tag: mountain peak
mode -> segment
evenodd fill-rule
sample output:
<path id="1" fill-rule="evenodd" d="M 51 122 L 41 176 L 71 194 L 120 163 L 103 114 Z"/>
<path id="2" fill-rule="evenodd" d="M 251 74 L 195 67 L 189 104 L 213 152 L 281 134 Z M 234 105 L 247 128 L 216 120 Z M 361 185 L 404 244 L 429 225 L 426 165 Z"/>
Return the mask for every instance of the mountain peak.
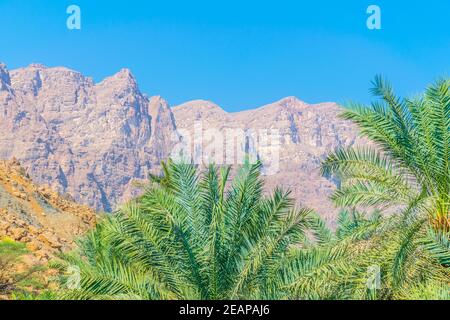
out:
<path id="1" fill-rule="evenodd" d="M 103 85 L 108 84 L 106 85 L 117 84 L 125 84 L 126 86 L 130 86 L 134 88 L 137 88 L 137 82 L 130 69 L 124 68 L 119 71 L 113 75 L 104 79 L 104 80 L 99 83 L 99 85 Z"/>
<path id="2" fill-rule="evenodd" d="M 123 68 L 112 77 L 121 78 L 126 78 L 126 79 L 130 78 L 135 79 L 130 69 L 126 68 Z"/>
<path id="3" fill-rule="evenodd" d="M 358 143 L 359 136 L 354 126 L 337 117 L 340 111 L 337 105 L 328 103 L 310 105 L 291 95 L 257 109 L 228 113 L 216 104 L 207 100 L 192 100 L 173 108 L 160 96 L 151 97 L 141 93 L 130 70 L 124 69 L 96 84 L 76 72 L 66 68 L 35 65 L 7 72 L 6 66 L 0 65 L 1 79 L 0 83 L 6 90 L 0 91 L 0 103 L 9 116 L 0 118 L 3 131 L 0 135 L 0 156 L 6 158 L 17 157 L 38 183 L 47 184 L 59 191 L 72 194 L 79 201 L 101 210 L 111 211 L 119 203 L 138 193 L 133 186 L 133 179 L 144 179 L 150 171 L 157 174 L 161 160 L 167 159 L 189 131 L 196 141 L 195 129 L 198 122 L 207 135 L 202 138 L 206 147 L 219 146 L 219 140 L 209 141 L 210 133 L 220 131 L 227 148 L 233 148 L 234 155 L 223 158 L 224 164 L 239 164 L 239 150 L 245 150 L 247 143 L 240 142 L 240 138 L 248 139 L 248 148 L 254 134 L 269 136 L 272 142 L 272 133 L 279 133 L 280 146 L 274 161 L 279 161 L 279 171 L 266 179 L 273 186 L 282 184 L 292 189 L 295 197 L 320 213 L 334 214 L 327 195 L 333 188 L 334 184 L 320 176 L 319 163 L 329 150 Z M 240 134 L 231 140 L 226 134 Z M 11 87 L 7 85 L 10 74 Z M 271 164 L 263 162 L 266 168 Z M 260 143 L 254 140 L 255 147 Z M 265 157 L 263 149 L 261 159 Z"/>
<path id="4" fill-rule="evenodd" d="M 122 68 L 121 70 L 116 73 L 112 76 L 106 79 L 109 79 L 127 82 L 136 84 L 136 79 L 132 73 L 130 69 L 126 68 Z"/>
<path id="5" fill-rule="evenodd" d="M 33 63 L 29 65 L 28 68 L 39 69 L 47 69 L 48 67 L 43 64 L 37 63 Z"/>
<path id="6" fill-rule="evenodd" d="M 12 70 L 11 73 L 15 75 L 22 75 L 26 74 L 31 75 L 41 73 L 49 75 L 51 77 L 59 77 L 68 75 L 70 77 L 81 78 L 85 77 L 79 72 L 69 68 L 62 66 L 49 67 L 45 65 L 38 63 L 34 63 L 24 67 Z"/>
<path id="7" fill-rule="evenodd" d="M 301 106 L 308 105 L 308 104 L 294 96 L 290 96 L 283 98 L 272 104 L 276 104 L 283 107 L 297 106 Z"/>
<path id="8" fill-rule="evenodd" d="M 285 109 L 290 110 L 294 110 L 298 108 L 304 108 L 310 105 L 294 96 L 288 96 L 272 103 L 264 105 L 258 108 L 249 110 L 245 110 L 238 113 L 245 114 L 251 114 L 255 112 L 266 112 L 279 113 Z"/>
<path id="9" fill-rule="evenodd" d="M 213 102 L 211 101 L 198 99 L 196 100 L 192 100 L 184 103 L 177 106 L 173 107 L 173 110 L 181 110 L 188 109 L 194 111 L 203 111 L 201 112 L 207 111 L 209 112 L 214 111 L 212 112 L 226 113 L 222 108 Z"/>

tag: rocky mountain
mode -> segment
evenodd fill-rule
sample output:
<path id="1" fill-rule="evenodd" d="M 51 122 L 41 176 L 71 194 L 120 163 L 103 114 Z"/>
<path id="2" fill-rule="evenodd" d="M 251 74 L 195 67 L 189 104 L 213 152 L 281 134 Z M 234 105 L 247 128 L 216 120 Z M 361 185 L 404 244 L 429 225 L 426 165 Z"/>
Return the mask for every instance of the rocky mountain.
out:
<path id="1" fill-rule="evenodd" d="M 167 103 L 160 97 L 149 98 L 139 91 L 136 81 L 129 70 L 125 69 L 97 84 L 90 79 L 77 72 L 64 68 L 47 68 L 41 65 L 34 65 L 9 72 L 3 64 L 0 68 L 1 81 L 0 90 L 0 124 L 3 134 L 0 138 L 0 159 L 18 158 L 32 177 L 41 184 L 49 185 L 58 193 L 69 193 L 78 201 L 99 210 L 110 211 L 121 198 L 133 195 L 131 180 L 135 178 L 145 178 L 150 170 L 159 165 L 160 160 L 166 158 L 170 149 L 170 137 L 176 130 L 174 118 Z"/>
<path id="2" fill-rule="evenodd" d="M 35 185 L 16 159 L 9 161 L 0 161 L 0 240 L 5 238 L 24 243 L 31 253 L 30 257 L 32 262 L 46 261 L 57 252 L 71 248 L 75 238 L 85 233 L 89 228 L 93 227 L 96 221 L 96 215 L 94 211 L 86 206 L 74 203 L 72 199 L 59 195 L 47 187 Z"/>
<path id="3" fill-rule="evenodd" d="M 333 182 L 321 177 L 319 173 L 320 160 L 331 150 L 341 145 L 350 145 L 360 142 L 354 126 L 338 118 L 341 108 L 333 103 L 310 105 L 292 96 L 257 109 L 234 113 L 227 113 L 214 103 L 200 100 L 190 102 L 171 108 L 162 97 L 149 97 L 141 92 L 133 75 L 126 68 L 99 83 L 75 71 L 63 67 L 50 68 L 40 65 L 31 65 L 25 68 L 9 71 L 5 65 L 0 65 L 0 127 L 3 133 L 0 137 L 0 159 L 18 158 L 31 177 L 40 184 L 48 185 L 57 192 L 70 195 L 76 200 L 98 210 L 111 211 L 121 202 L 137 193 L 133 180 L 146 178 L 149 172 L 158 172 L 160 161 L 169 158 L 181 143 L 186 143 L 186 136 L 207 135 L 200 144 L 192 142 L 192 153 L 204 153 L 211 135 L 224 136 L 213 143 L 228 147 L 232 138 L 240 151 L 249 151 L 250 145 L 259 141 L 248 138 L 248 131 L 275 131 L 279 142 L 278 158 L 265 157 L 274 170 L 265 176 L 268 188 L 278 185 L 291 189 L 298 202 L 314 208 L 327 217 L 333 217 L 336 211 L 327 198 L 335 186 Z M 246 135 L 245 140 L 231 136 L 227 144 L 226 137 L 230 130 L 236 135 L 243 131 Z M 258 149 L 257 157 L 265 158 Z M 236 150 L 235 163 L 240 154 Z M 202 161 L 209 161 L 203 154 Z"/>
<path id="4" fill-rule="evenodd" d="M 257 109 L 233 113 L 227 113 L 218 106 L 206 101 L 193 101 L 173 108 L 178 130 L 193 130 L 196 125 L 206 131 L 211 128 L 216 128 L 223 133 L 227 145 L 233 137 L 227 140 L 227 130 L 257 131 L 255 137 L 259 138 L 266 133 L 276 132 L 279 146 L 272 147 L 276 152 L 269 152 L 266 159 L 261 155 L 263 164 L 270 167 L 265 177 L 266 189 L 270 190 L 277 186 L 292 190 L 292 196 L 296 199 L 298 204 L 313 208 L 329 221 L 333 221 L 336 215 L 336 210 L 331 204 L 328 197 L 336 187 L 335 182 L 326 179 L 320 175 L 320 162 L 328 153 L 338 147 L 361 143 L 354 125 L 339 118 L 342 108 L 334 103 L 325 103 L 310 105 L 294 97 L 289 97 Z M 245 150 L 245 145 L 240 147 Z M 272 163 L 275 158 L 277 163 Z"/>

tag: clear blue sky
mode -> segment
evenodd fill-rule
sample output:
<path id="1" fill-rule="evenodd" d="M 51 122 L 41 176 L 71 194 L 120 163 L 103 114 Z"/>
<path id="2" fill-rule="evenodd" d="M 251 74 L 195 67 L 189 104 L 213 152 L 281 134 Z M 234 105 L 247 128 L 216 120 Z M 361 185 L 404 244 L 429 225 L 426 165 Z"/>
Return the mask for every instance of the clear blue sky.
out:
<path id="1" fill-rule="evenodd" d="M 227 110 L 232 111 L 254 107 L 274 101 L 285 96 L 294 95 L 308 102 L 358 100 L 364 102 L 369 101 L 368 86 L 374 75 L 379 73 L 387 76 L 403 96 L 420 92 L 424 86 L 439 77 L 450 75 L 450 0 L 409 1 L 395 0 L 276 1 L 214 0 L 203 1 L 185 0 L 112 1 L 94 0 L 30 0 L 24 1 L 0 0 L 0 60 L 6 63 L 11 69 L 37 62 L 51 66 L 64 65 L 82 72 L 98 81 L 124 67 L 130 68 L 138 80 L 142 91 L 151 95 L 162 95 L 173 105 L 192 99 L 205 99 L 212 100 Z M 72 32 L 66 28 L 66 7 L 71 4 L 80 5 L 82 12 L 82 30 Z M 382 30 L 371 31 L 366 28 L 366 10 L 369 4 L 378 4 L 382 11 Z"/>

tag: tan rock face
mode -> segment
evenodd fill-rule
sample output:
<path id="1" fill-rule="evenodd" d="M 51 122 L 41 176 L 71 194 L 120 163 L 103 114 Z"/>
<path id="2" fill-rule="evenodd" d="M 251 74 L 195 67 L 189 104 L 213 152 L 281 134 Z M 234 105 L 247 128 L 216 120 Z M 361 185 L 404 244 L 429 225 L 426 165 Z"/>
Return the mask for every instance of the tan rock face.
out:
<path id="1" fill-rule="evenodd" d="M 117 202 L 136 193 L 130 185 L 133 178 L 146 178 L 149 170 L 157 170 L 161 159 L 166 159 L 171 142 L 167 140 L 175 129 L 174 119 L 168 105 L 162 98 L 156 97 L 149 99 L 140 92 L 130 71 L 125 69 L 97 84 L 77 72 L 64 68 L 49 68 L 39 65 L 32 65 L 28 67 L 8 72 L 3 65 L 0 69 L 2 85 L 0 92 L 0 128 L 4 134 L 0 138 L 0 159 L 9 159 L 14 156 L 18 158 L 28 173 L 40 184 L 48 185 L 61 194 L 68 193 L 76 200 L 99 210 L 111 211 Z"/>
<path id="2" fill-rule="evenodd" d="M 292 190 L 292 196 L 296 199 L 298 204 L 307 206 L 316 210 L 331 223 L 336 216 L 337 209 L 333 207 L 328 197 L 336 187 L 334 182 L 326 179 L 320 175 L 320 162 L 331 151 L 342 146 L 348 146 L 360 143 L 355 126 L 350 123 L 339 118 L 342 108 L 334 103 L 325 103 L 310 105 L 303 102 L 294 97 L 289 97 L 257 109 L 234 113 L 227 113 L 218 106 L 206 101 L 193 101 L 173 108 L 178 129 L 192 130 L 196 123 L 202 123 L 203 132 L 213 127 L 222 132 L 235 128 L 246 130 L 258 130 L 275 129 L 279 134 L 280 141 L 277 170 L 265 176 L 266 190 L 271 190 L 277 186 Z M 228 144 L 229 140 L 223 143 Z M 226 132 L 224 135 L 226 141 Z"/>
<path id="3" fill-rule="evenodd" d="M 359 143 L 357 131 L 351 124 L 338 118 L 341 108 L 333 103 L 310 105 L 292 96 L 254 110 L 235 113 L 227 113 L 212 102 L 200 100 L 194 101 L 172 108 L 160 97 L 148 97 L 140 92 L 136 80 L 127 68 L 97 84 L 80 73 L 64 68 L 47 68 L 41 65 L 34 65 L 9 72 L 4 65 L 0 65 L 0 127 L 3 133 L 0 137 L 0 158 L 7 159 L 16 156 L 34 180 L 62 194 L 68 194 L 76 200 L 99 210 L 111 211 L 120 203 L 137 194 L 132 180 L 145 179 L 150 171 L 158 172 L 160 161 L 167 159 L 180 137 L 181 132 L 192 131 L 195 123 L 201 121 L 203 130 L 216 129 L 220 132 L 231 128 L 244 130 L 277 129 L 280 134 L 279 172 L 266 176 L 267 190 L 277 185 L 291 189 L 298 202 L 310 206 L 332 220 L 336 212 L 327 198 L 335 187 L 333 182 L 321 177 L 319 173 L 320 160 L 330 151 L 340 146 Z"/>

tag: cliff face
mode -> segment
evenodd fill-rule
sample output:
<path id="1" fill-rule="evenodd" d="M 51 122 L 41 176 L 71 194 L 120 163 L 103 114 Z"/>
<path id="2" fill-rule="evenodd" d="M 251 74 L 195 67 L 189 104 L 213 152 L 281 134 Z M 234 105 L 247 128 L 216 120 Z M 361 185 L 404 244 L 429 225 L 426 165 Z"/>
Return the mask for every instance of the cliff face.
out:
<path id="1" fill-rule="evenodd" d="M 326 216 L 333 216 L 335 212 L 327 198 L 335 186 L 332 182 L 319 176 L 319 161 L 330 151 L 339 146 L 358 143 L 357 131 L 351 124 L 338 118 L 341 108 L 333 103 L 309 105 L 293 97 L 289 97 L 272 104 L 253 110 L 236 113 L 227 113 L 212 102 L 200 100 L 194 101 L 172 108 L 160 97 L 148 97 L 140 92 L 135 79 L 129 70 L 125 69 L 97 84 L 80 73 L 64 68 L 47 68 L 41 65 L 34 65 L 9 72 L 4 65 L 0 65 L 0 127 L 3 133 L 0 137 L 0 158 L 5 159 L 16 157 L 34 180 L 40 184 L 48 185 L 57 192 L 70 194 L 76 200 L 99 210 L 111 211 L 119 203 L 136 194 L 132 179 L 145 179 L 149 171 L 158 172 L 160 160 L 167 159 L 184 133 L 193 132 L 195 125 L 201 123 L 202 130 L 215 129 L 219 132 L 224 132 L 228 129 L 249 130 L 277 129 L 280 136 L 278 171 L 266 176 L 267 189 L 279 185 L 293 190 L 293 195 L 300 203 L 310 206 Z"/>
<path id="2" fill-rule="evenodd" d="M 268 153 L 267 160 L 261 155 L 263 165 L 270 167 L 264 178 L 266 182 L 266 190 L 270 190 L 277 186 L 292 190 L 292 196 L 296 199 L 298 204 L 313 208 L 329 221 L 333 221 L 336 215 L 336 210 L 327 198 L 336 187 L 335 183 L 322 177 L 320 173 L 320 163 L 327 153 L 341 146 L 348 146 L 360 143 L 355 126 L 350 123 L 339 118 L 342 108 L 334 103 L 325 103 L 310 105 L 293 97 L 288 97 L 257 109 L 234 113 L 227 113 L 217 106 L 205 101 L 195 101 L 175 107 L 173 110 L 179 129 L 191 130 L 197 124 L 202 123 L 202 130 L 206 131 L 210 128 L 218 128 L 226 138 L 228 129 L 239 129 L 257 131 L 256 137 L 262 138 L 258 132 L 277 132 L 280 147 L 273 149 L 278 155 Z M 278 159 L 277 164 L 273 164 L 273 159 Z M 231 142 L 225 138 L 227 146 Z"/>
<path id="3" fill-rule="evenodd" d="M 2 66 L 2 89 L 0 93 L 0 126 L 5 134 L 0 137 L 0 158 L 8 159 L 14 156 L 18 158 L 29 173 L 40 184 L 50 185 L 56 192 L 72 194 L 75 199 L 96 209 L 110 211 L 119 200 L 126 194 L 130 196 L 134 193 L 131 186 L 131 178 L 145 178 L 149 170 L 157 170 L 160 159 L 166 158 L 171 143 L 166 139 L 176 130 L 170 109 L 162 98 L 156 97 L 149 99 L 140 92 L 136 82 L 130 71 L 125 69 L 97 84 L 77 72 L 64 68 L 47 68 L 38 64 L 31 66 L 9 72 Z"/>

